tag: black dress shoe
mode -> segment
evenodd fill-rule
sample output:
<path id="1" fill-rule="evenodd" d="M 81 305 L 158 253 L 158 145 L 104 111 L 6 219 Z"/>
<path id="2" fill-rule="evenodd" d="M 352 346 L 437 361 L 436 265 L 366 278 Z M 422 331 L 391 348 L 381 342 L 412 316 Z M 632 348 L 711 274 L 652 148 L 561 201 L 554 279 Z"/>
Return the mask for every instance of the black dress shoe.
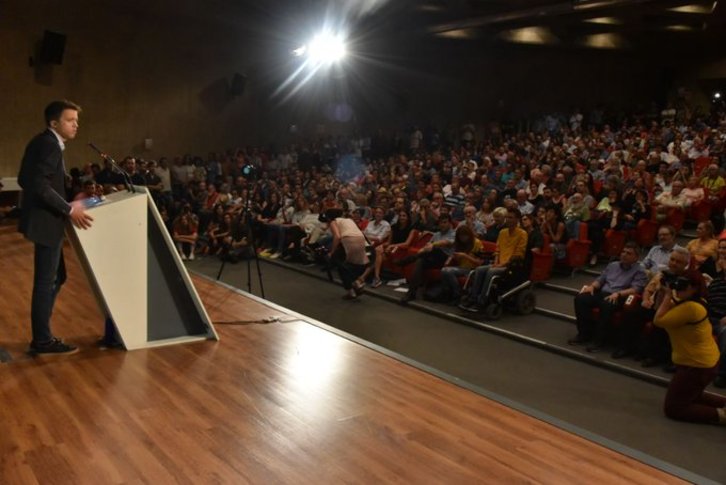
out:
<path id="1" fill-rule="evenodd" d="M 625 357 L 629 355 L 629 352 L 625 349 L 616 349 L 611 355 L 611 357 L 615 359 L 619 359 Z"/>
<path id="2" fill-rule="evenodd" d="M 713 380 L 713 385 L 718 388 L 726 388 L 726 375 L 719 375 Z"/>
<path id="3" fill-rule="evenodd" d="M 42 344 L 31 342 L 28 352 L 31 355 L 37 356 L 48 355 L 68 355 L 78 352 L 78 348 L 72 345 L 66 344 L 61 339 L 53 338 L 50 341 Z"/>
<path id="4" fill-rule="evenodd" d="M 658 365 L 658 361 L 657 360 L 650 357 L 647 357 L 641 361 L 641 367 L 646 368 L 654 367 Z"/>
<path id="5" fill-rule="evenodd" d="M 403 305 L 407 305 L 410 301 L 415 300 L 416 296 L 416 290 L 408 290 L 408 291 L 405 295 L 400 298 L 399 303 Z"/>
<path id="6" fill-rule="evenodd" d="M 585 338 L 578 334 L 578 335 L 573 338 L 568 340 L 568 344 L 571 345 L 581 345 L 589 342 L 589 339 Z"/>
<path id="7" fill-rule="evenodd" d="M 591 345 L 586 347 L 586 351 L 590 353 L 598 353 L 604 350 L 604 346 L 602 344 L 598 343 L 594 343 Z"/>
<path id="8" fill-rule="evenodd" d="M 676 368 L 675 364 L 671 363 L 668 363 L 662 367 L 662 370 L 667 373 L 671 373 L 671 374 L 676 372 Z"/>

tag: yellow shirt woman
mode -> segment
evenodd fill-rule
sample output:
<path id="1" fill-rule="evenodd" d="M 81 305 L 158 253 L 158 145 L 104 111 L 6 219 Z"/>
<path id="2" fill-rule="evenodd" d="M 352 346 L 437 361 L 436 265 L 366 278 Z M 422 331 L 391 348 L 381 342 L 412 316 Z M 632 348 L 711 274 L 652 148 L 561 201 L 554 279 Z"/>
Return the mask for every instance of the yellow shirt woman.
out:
<path id="1" fill-rule="evenodd" d="M 708 320 L 706 308 L 700 303 L 693 301 L 687 301 L 676 305 L 659 318 L 654 319 L 654 324 L 665 329 L 669 336 L 673 350 L 672 355 L 673 362 L 678 365 L 701 368 L 713 368 L 720 359 L 720 352 L 712 336 L 712 326 Z"/>

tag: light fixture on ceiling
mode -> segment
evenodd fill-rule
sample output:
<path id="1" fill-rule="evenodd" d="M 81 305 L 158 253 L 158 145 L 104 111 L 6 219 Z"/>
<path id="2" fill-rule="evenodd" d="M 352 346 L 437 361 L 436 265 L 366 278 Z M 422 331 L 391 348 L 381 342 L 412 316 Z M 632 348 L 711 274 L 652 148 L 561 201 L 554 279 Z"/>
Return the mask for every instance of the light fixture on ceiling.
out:
<path id="1" fill-rule="evenodd" d="M 613 33 L 603 33 L 601 34 L 595 34 L 586 36 L 583 41 L 583 45 L 587 47 L 599 49 L 618 49 L 627 47 L 627 43 L 623 37 L 619 34 Z"/>
<path id="2" fill-rule="evenodd" d="M 450 30 L 436 33 L 435 35 L 439 37 L 449 38 L 454 39 L 471 39 L 475 37 L 475 31 L 472 29 L 453 29 L 455 30 Z"/>
<path id="3" fill-rule="evenodd" d="M 614 17 L 596 17 L 594 18 L 585 19 L 584 22 L 589 23 L 607 25 L 618 25 L 623 24 L 621 20 Z"/>
<path id="4" fill-rule="evenodd" d="M 665 27 L 665 30 L 677 32 L 686 32 L 693 31 L 696 29 L 695 28 L 689 25 L 675 24 L 673 25 L 669 25 Z"/>
<path id="5" fill-rule="evenodd" d="M 505 31 L 500 34 L 502 38 L 510 42 L 529 44 L 553 44 L 558 42 L 558 40 L 548 28 L 538 27 L 529 27 Z"/>
<path id="6" fill-rule="evenodd" d="M 712 2 L 688 4 L 670 8 L 668 10 L 674 12 L 692 14 L 711 14 L 715 9 L 717 5 L 717 1 Z"/>

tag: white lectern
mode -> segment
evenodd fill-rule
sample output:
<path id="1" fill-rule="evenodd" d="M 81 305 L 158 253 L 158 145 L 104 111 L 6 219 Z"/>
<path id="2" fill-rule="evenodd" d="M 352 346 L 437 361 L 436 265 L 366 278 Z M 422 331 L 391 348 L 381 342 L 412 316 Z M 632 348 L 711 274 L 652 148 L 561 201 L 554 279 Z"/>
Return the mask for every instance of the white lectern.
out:
<path id="1" fill-rule="evenodd" d="M 109 195 L 103 202 L 87 209 L 94 219 L 92 228 L 88 230 L 71 229 L 68 233 L 102 311 L 113 319 L 118 333 L 127 350 L 182 343 L 210 339 L 218 340 L 218 336 L 182 262 L 152 198 L 145 187 L 135 187 L 136 193 L 120 192 Z"/>

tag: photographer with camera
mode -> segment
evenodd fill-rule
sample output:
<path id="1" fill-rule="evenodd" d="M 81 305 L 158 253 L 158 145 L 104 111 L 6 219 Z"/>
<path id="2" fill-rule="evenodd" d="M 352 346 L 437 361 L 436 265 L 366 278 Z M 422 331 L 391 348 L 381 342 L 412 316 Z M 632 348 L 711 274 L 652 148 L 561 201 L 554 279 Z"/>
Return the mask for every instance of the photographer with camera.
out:
<path id="1" fill-rule="evenodd" d="M 356 299 L 359 294 L 353 283 L 365 270 L 370 261 L 366 252 L 367 242 L 365 237 L 352 219 L 344 217 L 342 209 L 329 209 L 319 217 L 322 222 L 328 222 L 333 237 L 328 256 L 336 264 L 343 286 L 347 292 L 342 298 L 348 300 Z"/>
<path id="2" fill-rule="evenodd" d="M 717 376 L 720 353 L 712 335 L 712 329 L 705 304 L 706 286 L 703 276 L 697 271 L 691 270 L 669 283 L 670 294 L 663 299 L 656 312 L 654 324 L 665 329 L 668 333 L 673 350 L 672 359 L 676 366 L 676 372 L 669 385 L 664 404 L 664 411 L 667 417 L 672 419 L 693 422 L 726 424 L 726 398 L 705 393 L 705 389 Z"/>

